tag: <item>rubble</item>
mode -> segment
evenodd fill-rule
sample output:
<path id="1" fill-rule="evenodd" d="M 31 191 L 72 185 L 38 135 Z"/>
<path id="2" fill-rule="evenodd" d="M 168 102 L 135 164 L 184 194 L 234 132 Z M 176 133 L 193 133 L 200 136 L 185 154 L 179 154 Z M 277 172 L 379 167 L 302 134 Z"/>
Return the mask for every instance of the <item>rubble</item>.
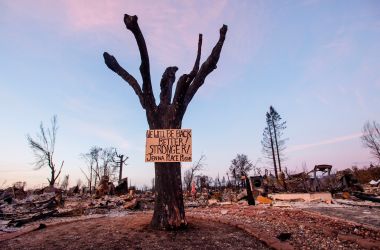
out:
<path id="1" fill-rule="evenodd" d="M 202 207 L 192 209 L 187 212 L 187 216 L 205 220 L 225 223 L 232 226 L 235 226 L 248 232 L 252 235 L 258 238 L 274 249 L 378 249 L 380 242 L 380 229 L 356 223 L 349 222 L 345 220 L 321 215 L 318 213 L 311 212 L 301 209 L 295 209 L 271 207 L 270 209 L 262 206 L 248 206 L 242 207 L 235 204 L 229 207 L 227 214 L 221 214 L 221 210 L 217 207 L 202 208 Z M 324 204 L 324 206 L 333 206 L 328 204 Z"/>
<path id="2" fill-rule="evenodd" d="M 75 186 L 66 192 L 53 187 L 49 187 L 28 192 L 21 192 L 20 189 L 9 189 L 3 190 L 0 194 L 2 199 L 0 201 L 0 231 L 8 230 L 16 227 L 21 227 L 26 224 L 51 218 L 64 218 L 93 215 L 94 214 L 108 214 L 116 212 L 121 212 L 135 210 L 152 210 L 154 206 L 154 195 L 150 192 L 135 194 L 132 192 L 120 196 L 112 195 L 112 186 L 105 177 L 104 180 L 98 187 L 96 194 L 92 195 L 84 193 L 81 194 L 78 186 Z"/>
<path id="3" fill-rule="evenodd" d="M 302 201 L 309 202 L 318 201 L 325 202 L 330 204 L 332 201 L 332 197 L 331 193 L 323 192 L 325 193 L 283 193 L 271 194 L 267 195 L 272 199 L 274 200 L 291 201 Z"/>
<path id="4" fill-rule="evenodd" d="M 308 218 L 305 212 L 315 212 L 335 216 L 333 212 L 344 215 L 345 211 L 359 211 L 355 216 L 366 222 L 372 217 L 380 214 L 369 209 L 380 210 L 379 197 L 379 187 L 368 183 L 362 186 L 363 192 L 358 192 L 356 188 L 350 188 L 347 179 L 345 188 L 339 188 L 332 182 L 329 192 L 294 192 L 303 188 L 309 189 L 306 175 L 302 174 L 297 177 L 293 176 L 285 180 L 287 184 L 287 191 L 283 190 L 281 186 L 269 176 L 265 177 L 257 176 L 250 178 L 251 182 L 252 192 L 256 202 L 256 206 L 248 206 L 247 189 L 238 187 L 218 188 L 205 188 L 185 195 L 184 200 L 187 214 L 215 218 L 228 221 L 239 221 L 241 227 L 249 226 L 249 230 L 253 230 L 251 224 L 257 223 L 258 230 L 274 230 L 269 234 L 279 242 L 289 243 L 300 248 L 307 247 L 301 244 L 301 236 L 319 238 L 326 237 L 327 233 L 316 234 L 311 227 L 303 221 L 301 217 Z M 122 216 L 139 211 L 153 211 L 154 205 L 155 193 L 150 191 L 139 191 L 127 186 L 127 181 L 122 181 L 115 189 L 109 178 L 103 177 L 94 194 L 86 193 L 85 189 L 75 186 L 66 191 L 52 187 L 29 191 L 25 191 L 17 186 L 0 191 L 0 233 L 24 228 L 30 225 L 39 225 L 51 220 L 57 220 L 61 221 L 100 216 Z M 358 229 L 343 230 L 329 238 L 324 246 L 328 248 L 332 246 L 342 246 L 346 247 L 353 242 L 358 247 L 363 244 L 361 239 L 363 230 Z M 324 181 L 319 181 L 319 188 L 324 189 Z M 348 238 L 353 235 L 360 235 L 360 239 Z M 296 216 L 297 222 L 290 218 L 281 216 Z M 318 229 L 326 231 L 331 230 L 322 226 Z M 319 218 L 311 217 L 315 220 L 325 221 Z M 380 220 L 372 220 L 380 225 Z M 338 240 L 347 241 L 340 244 Z M 272 213 L 277 213 L 275 217 Z M 298 216 L 299 212 L 303 216 Z"/>
<path id="5" fill-rule="evenodd" d="M 371 186 L 376 187 L 380 185 L 380 179 L 376 181 L 375 180 L 371 180 L 369 183 Z"/>

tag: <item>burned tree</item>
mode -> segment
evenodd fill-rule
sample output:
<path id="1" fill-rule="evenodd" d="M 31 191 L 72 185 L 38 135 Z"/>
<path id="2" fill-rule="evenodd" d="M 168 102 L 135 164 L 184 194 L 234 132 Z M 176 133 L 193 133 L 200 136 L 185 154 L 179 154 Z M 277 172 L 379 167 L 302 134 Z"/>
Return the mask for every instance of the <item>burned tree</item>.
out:
<path id="1" fill-rule="evenodd" d="M 283 132 L 282 132 L 286 127 L 286 122 L 283 122 L 281 117 L 275 109 L 271 105 L 269 110 L 266 114 L 266 123 L 267 125 L 264 130 L 263 134 L 263 138 L 261 142 L 263 147 L 263 152 L 267 158 L 273 161 L 273 165 L 276 178 L 279 179 L 279 173 L 277 172 L 282 172 L 281 164 L 282 156 L 282 152 L 285 148 L 284 143 L 285 145 L 285 140 L 281 139 Z"/>
<path id="2" fill-rule="evenodd" d="M 282 152 L 285 148 L 285 140 L 281 138 L 283 134 L 283 131 L 286 127 L 286 121 L 282 121 L 282 119 L 278 112 L 272 107 L 274 106 L 270 106 L 270 110 L 269 112 L 271 119 L 271 126 L 273 130 L 274 142 L 277 156 L 277 160 L 279 169 L 279 172 L 282 172 L 281 164 L 282 160 Z"/>
<path id="3" fill-rule="evenodd" d="M 127 166 L 126 161 L 130 158 L 122 154 L 118 154 L 115 148 L 114 158 L 114 162 L 119 169 L 119 176 L 118 181 L 120 185 L 122 178 L 122 172 L 124 164 L 126 166 Z M 119 159 L 116 159 L 117 158 Z"/>
<path id="4" fill-rule="evenodd" d="M 204 161 L 206 157 L 203 153 L 196 163 L 194 163 L 192 167 L 184 172 L 184 184 L 186 188 L 187 191 L 191 191 L 191 186 L 194 179 L 195 174 L 203 169 L 204 163 Z"/>
<path id="5" fill-rule="evenodd" d="M 35 139 L 28 135 L 27 138 L 28 143 L 34 154 L 36 159 L 34 163 L 36 171 L 45 166 L 50 167 L 51 175 L 50 180 L 48 177 L 49 185 L 53 187 L 60 174 L 64 163 L 64 161 L 62 161 L 61 165 L 58 169 L 53 158 L 56 139 L 56 135 L 58 127 L 57 126 L 57 117 L 53 116 L 51 123 L 51 128 L 45 128 L 41 121 L 40 128 L 40 132 Z"/>
<path id="6" fill-rule="evenodd" d="M 117 168 L 120 166 L 116 159 L 117 155 L 116 149 L 112 147 L 103 148 L 96 146 L 90 148 L 89 153 L 81 154 L 81 158 L 87 163 L 88 173 L 86 173 L 81 167 L 80 170 L 84 175 L 88 183 L 89 190 L 90 194 L 97 186 L 97 185 L 101 180 L 103 176 L 106 176 L 113 181 L 116 179 L 115 173 Z"/>
<path id="7" fill-rule="evenodd" d="M 103 149 L 97 146 L 93 146 L 89 151 L 88 153 L 82 154 L 81 153 L 81 158 L 85 160 L 87 163 L 89 173 L 87 175 L 80 167 L 80 169 L 85 176 L 88 182 L 89 192 L 92 193 L 93 189 L 93 187 L 96 187 L 98 178 L 100 179 L 99 171 L 99 157 L 100 153 Z"/>
<path id="8" fill-rule="evenodd" d="M 362 142 L 364 146 L 368 148 L 375 159 L 380 163 L 380 124 L 375 121 L 374 120 L 371 124 L 368 120 L 363 127 L 363 134 L 361 137 Z"/>
<path id="9" fill-rule="evenodd" d="M 266 121 L 267 125 L 264 130 L 263 134 L 263 138 L 261 142 L 263 147 L 263 152 L 266 156 L 269 159 L 273 161 L 273 165 L 276 179 L 278 179 L 277 165 L 276 160 L 276 154 L 274 140 L 273 129 L 271 123 L 270 115 L 267 111 L 266 116 Z"/>
<path id="10" fill-rule="evenodd" d="M 99 172 L 97 172 L 97 176 L 107 176 L 111 179 L 113 180 L 116 178 L 115 174 L 117 166 L 114 165 L 114 160 L 116 152 L 115 148 L 111 147 L 106 147 L 108 148 L 102 148 L 100 152 L 99 153 Z"/>
<path id="11" fill-rule="evenodd" d="M 242 185 L 240 186 L 244 186 L 244 180 L 243 182 L 244 177 L 246 177 L 251 170 L 252 170 L 253 166 L 252 162 L 249 160 L 247 155 L 243 154 L 237 154 L 237 155 L 231 162 L 229 169 L 230 172 L 234 178 L 235 184 L 240 182 Z"/>
<path id="12" fill-rule="evenodd" d="M 241 187 L 246 187 L 248 204 L 251 205 L 255 205 L 255 202 L 253 197 L 249 179 L 249 174 L 248 174 L 253 168 L 254 167 L 251 161 L 249 160 L 247 155 L 243 154 L 237 154 L 236 158 L 234 158 L 231 162 L 230 168 L 229 169 L 233 176 L 234 176 L 235 182 L 235 183 L 240 181 L 241 183 Z"/>
<path id="13" fill-rule="evenodd" d="M 106 66 L 116 73 L 126 81 L 132 88 L 138 97 L 142 107 L 146 112 L 147 121 L 150 129 L 180 129 L 182 125 L 182 120 L 189 104 L 197 91 L 203 84 L 207 76 L 215 69 L 216 69 L 227 31 L 227 27 L 225 24 L 220 30 L 219 40 L 206 60 L 200 67 L 202 40 L 202 34 L 199 35 L 197 54 L 193 68 L 188 74 L 184 74 L 178 79 L 173 97 L 173 87 L 175 80 L 175 74 L 178 68 L 174 66 L 168 67 L 164 72 L 160 84 L 161 89 L 160 98 L 160 102 L 157 106 L 153 92 L 150 73 L 150 69 L 149 56 L 144 37 L 140 29 L 137 16 L 132 16 L 125 14 L 124 21 L 126 27 L 134 36 L 138 46 L 141 60 L 140 71 L 142 78 L 142 88 L 139 84 L 135 77 L 131 75 L 128 71 L 121 67 L 115 58 L 106 52 L 103 54 Z M 152 228 L 159 228 L 174 229 L 183 227 L 187 225 L 184 208 L 183 199 L 180 162 L 162 163 L 155 162 L 155 187 L 156 191 L 154 212 L 151 224 Z"/>

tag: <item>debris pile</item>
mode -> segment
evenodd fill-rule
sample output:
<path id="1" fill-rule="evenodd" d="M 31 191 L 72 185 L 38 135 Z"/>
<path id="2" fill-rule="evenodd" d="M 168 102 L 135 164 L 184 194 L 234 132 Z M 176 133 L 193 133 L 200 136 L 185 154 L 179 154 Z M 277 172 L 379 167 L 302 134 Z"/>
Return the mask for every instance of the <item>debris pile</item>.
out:
<path id="1" fill-rule="evenodd" d="M 91 194 L 84 192 L 77 185 L 66 191 L 52 187 L 27 191 L 24 191 L 24 187 L 11 187 L 4 190 L 0 190 L 0 231 L 6 228 L 20 227 L 28 223 L 44 219 L 55 217 L 70 217 L 86 215 L 102 214 L 106 214 L 114 212 L 123 212 L 133 210 L 152 210 L 154 206 L 154 194 L 151 192 L 136 192 L 126 189 L 122 181 L 117 193 L 120 195 L 115 195 L 115 187 L 111 184 L 107 178 L 103 178 L 96 190 L 95 194 Z"/>

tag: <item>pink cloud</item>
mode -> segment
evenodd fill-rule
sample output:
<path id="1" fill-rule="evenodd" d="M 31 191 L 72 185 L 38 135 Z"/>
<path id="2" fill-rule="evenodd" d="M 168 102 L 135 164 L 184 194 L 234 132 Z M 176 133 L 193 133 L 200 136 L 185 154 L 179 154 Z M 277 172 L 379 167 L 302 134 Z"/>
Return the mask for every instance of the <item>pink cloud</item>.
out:
<path id="1" fill-rule="evenodd" d="M 62 41 L 74 39 L 81 41 L 88 46 L 96 46 L 97 50 L 106 50 L 115 55 L 125 67 L 132 72 L 138 72 L 139 57 L 137 47 L 132 34 L 126 30 L 123 21 L 124 13 L 138 16 L 140 26 L 146 39 L 152 67 L 160 75 L 153 75 L 154 80 L 159 80 L 164 69 L 168 66 L 179 66 L 177 76 L 190 71 L 195 59 L 197 46 L 198 34 L 203 33 L 202 61 L 206 59 L 219 36 L 219 28 L 224 24 L 230 25 L 221 60 L 218 66 L 220 71 L 213 81 L 208 81 L 203 90 L 206 94 L 207 89 L 234 81 L 238 76 L 234 74 L 221 74 L 224 70 L 233 67 L 245 68 L 263 43 L 263 38 L 270 21 L 263 3 L 250 1 L 244 2 L 237 2 L 224 0 L 202 1 L 155 1 L 151 0 L 143 1 L 134 0 L 124 1 L 120 0 L 110 1 L 101 0 L 97 1 L 83 0 L 58 0 L 53 2 L 45 0 L 27 1 L 23 2 L 15 0 L 7 2 L 9 20 L 34 20 L 29 24 L 52 27 Z"/>
<path id="2" fill-rule="evenodd" d="M 311 148 L 327 145 L 332 144 L 334 144 L 347 141 L 359 138 L 364 134 L 361 133 L 356 133 L 352 134 L 343 136 L 337 137 L 332 138 L 317 142 L 313 143 L 303 144 L 291 146 L 285 151 L 289 152 L 292 152 L 299 151 Z"/>

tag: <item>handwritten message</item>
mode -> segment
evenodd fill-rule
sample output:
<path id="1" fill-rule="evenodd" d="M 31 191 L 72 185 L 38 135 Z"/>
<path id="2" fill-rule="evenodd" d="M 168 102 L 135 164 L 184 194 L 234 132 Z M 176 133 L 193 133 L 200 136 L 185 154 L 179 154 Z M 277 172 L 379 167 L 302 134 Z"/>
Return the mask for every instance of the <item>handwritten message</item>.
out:
<path id="1" fill-rule="evenodd" d="M 146 143 L 145 162 L 192 162 L 192 133 L 191 129 L 163 129 L 161 130 L 147 130 L 146 135 Z"/>

